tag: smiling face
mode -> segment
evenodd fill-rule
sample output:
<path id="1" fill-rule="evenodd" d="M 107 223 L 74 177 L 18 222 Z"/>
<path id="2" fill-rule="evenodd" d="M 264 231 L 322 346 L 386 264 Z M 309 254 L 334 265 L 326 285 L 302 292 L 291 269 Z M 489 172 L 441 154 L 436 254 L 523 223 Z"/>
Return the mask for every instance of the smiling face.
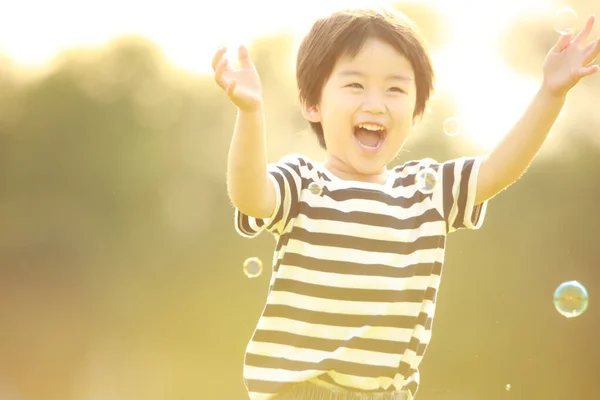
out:
<path id="1" fill-rule="evenodd" d="M 372 182 L 382 182 L 385 178 L 386 165 L 393 160 L 412 130 L 417 91 L 414 72 L 409 60 L 388 43 L 376 38 L 368 38 L 354 58 L 344 55 L 338 59 L 329 78 L 323 87 L 319 104 L 312 106 L 305 104 L 304 115 L 309 121 L 321 123 L 328 154 L 325 164 L 328 169 L 342 179 Z"/>

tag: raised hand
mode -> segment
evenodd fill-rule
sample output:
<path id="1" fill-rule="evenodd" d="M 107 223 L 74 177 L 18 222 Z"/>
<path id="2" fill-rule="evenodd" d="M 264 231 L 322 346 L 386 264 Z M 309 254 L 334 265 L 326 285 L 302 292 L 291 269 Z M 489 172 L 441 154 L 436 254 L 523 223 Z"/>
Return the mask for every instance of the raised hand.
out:
<path id="1" fill-rule="evenodd" d="M 262 103 L 262 90 L 259 76 L 254 65 L 250 59 L 248 51 L 244 45 L 238 48 L 239 69 L 234 69 L 230 67 L 228 61 L 224 56 L 227 50 L 224 46 L 218 49 L 213 59 L 212 66 L 215 73 L 214 78 L 216 82 L 227 94 L 230 99 L 240 110 L 247 111 L 253 111 L 259 109 Z"/>
<path id="2" fill-rule="evenodd" d="M 571 33 L 567 34 L 561 36 L 555 46 L 551 49 L 546 58 L 543 66 L 544 78 L 544 87 L 555 95 L 564 95 L 583 78 L 596 73 L 599 69 L 598 65 L 591 65 L 600 53 L 600 39 L 588 42 L 589 35 L 592 30 L 595 20 L 595 16 L 590 16 L 581 32 L 573 39 Z"/>

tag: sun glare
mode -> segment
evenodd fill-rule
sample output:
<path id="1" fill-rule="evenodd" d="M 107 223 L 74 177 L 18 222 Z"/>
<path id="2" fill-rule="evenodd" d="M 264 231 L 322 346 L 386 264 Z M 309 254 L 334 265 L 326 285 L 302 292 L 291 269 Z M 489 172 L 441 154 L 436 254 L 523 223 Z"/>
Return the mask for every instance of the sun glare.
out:
<path id="1" fill-rule="evenodd" d="M 542 1 L 506 1 L 502 3 L 473 3 L 465 0 L 445 4 L 444 14 L 450 19 L 449 27 L 450 45 L 433 55 L 437 77 L 437 87 L 438 93 L 452 98 L 456 109 L 454 117 L 461 121 L 463 132 L 467 139 L 482 150 L 489 151 L 508 131 L 526 107 L 533 95 L 539 83 L 537 79 L 521 76 L 502 60 L 499 49 L 502 35 L 510 26 L 511 21 L 526 14 L 547 12 L 548 4 Z M 469 14 L 464 13 L 464 9 L 470 9 Z M 475 14 L 482 18 L 473 18 Z"/>

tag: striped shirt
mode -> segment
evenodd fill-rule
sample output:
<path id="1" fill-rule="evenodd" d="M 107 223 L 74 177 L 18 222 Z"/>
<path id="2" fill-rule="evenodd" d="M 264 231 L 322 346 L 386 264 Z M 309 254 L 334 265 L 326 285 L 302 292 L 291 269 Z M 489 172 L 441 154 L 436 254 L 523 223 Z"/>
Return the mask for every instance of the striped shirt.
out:
<path id="1" fill-rule="evenodd" d="M 483 221 L 487 203 L 474 206 L 477 176 L 483 158 L 462 158 L 442 163 L 429 159 L 408 162 L 389 170 L 384 184 L 340 180 L 320 164 L 299 155 L 290 155 L 268 166 L 269 176 L 276 189 L 276 206 L 272 216 L 264 219 L 252 218 L 235 209 L 235 227 L 240 236 L 253 237 L 266 230 L 276 237 L 272 274 L 266 304 L 246 351 L 244 363 L 244 381 L 251 400 L 264 400 L 272 398 L 290 383 L 308 381 L 319 384 L 364 391 L 409 390 L 414 397 L 419 385 L 419 366 L 431 337 L 436 298 L 440 282 L 447 234 L 461 228 L 478 229 Z M 433 172 L 438 181 L 431 190 L 420 190 L 416 173 L 426 169 Z"/>

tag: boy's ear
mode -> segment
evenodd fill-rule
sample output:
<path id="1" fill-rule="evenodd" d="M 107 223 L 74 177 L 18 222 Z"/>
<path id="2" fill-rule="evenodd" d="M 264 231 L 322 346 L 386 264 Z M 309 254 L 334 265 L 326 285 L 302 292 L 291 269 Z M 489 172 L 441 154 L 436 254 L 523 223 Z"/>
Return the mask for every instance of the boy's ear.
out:
<path id="1" fill-rule="evenodd" d="M 310 122 L 312 122 L 316 123 L 321 122 L 321 117 L 320 110 L 318 106 L 319 105 L 308 105 L 307 101 L 302 101 L 302 113 L 304 118 Z"/>

